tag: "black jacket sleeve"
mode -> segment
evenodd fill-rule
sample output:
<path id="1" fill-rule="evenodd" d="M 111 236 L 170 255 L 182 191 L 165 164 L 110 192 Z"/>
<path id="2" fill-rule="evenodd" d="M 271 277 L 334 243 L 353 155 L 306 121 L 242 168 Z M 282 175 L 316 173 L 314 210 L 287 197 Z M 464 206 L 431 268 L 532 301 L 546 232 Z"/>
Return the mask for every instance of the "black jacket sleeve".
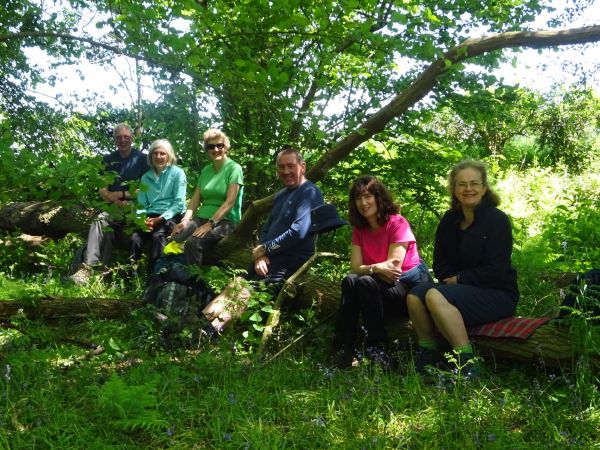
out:
<path id="1" fill-rule="evenodd" d="M 448 211 L 442 218 L 436 230 L 433 259 L 433 268 L 435 276 L 440 282 L 449 277 L 456 275 L 458 271 L 457 261 L 458 253 L 456 230 L 457 225 L 455 222 L 458 220 L 453 212 Z"/>

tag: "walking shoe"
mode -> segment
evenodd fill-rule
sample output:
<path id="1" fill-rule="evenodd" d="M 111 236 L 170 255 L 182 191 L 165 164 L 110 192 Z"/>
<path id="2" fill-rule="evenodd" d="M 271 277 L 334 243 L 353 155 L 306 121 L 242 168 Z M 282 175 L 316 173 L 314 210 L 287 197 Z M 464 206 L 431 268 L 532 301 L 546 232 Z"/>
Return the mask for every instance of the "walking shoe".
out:
<path id="1" fill-rule="evenodd" d="M 195 330 L 192 333 L 192 343 L 198 348 L 202 348 L 218 342 L 220 335 L 219 330 L 217 330 L 207 318 L 204 314 L 200 313 L 198 320 L 193 326 Z"/>
<path id="2" fill-rule="evenodd" d="M 85 285 L 89 284 L 90 278 L 93 273 L 92 267 L 82 262 L 79 267 L 79 268 L 70 278 L 75 284 L 80 285 Z"/>
<path id="3" fill-rule="evenodd" d="M 425 375 L 429 375 L 431 371 L 439 366 L 440 360 L 440 356 L 437 349 L 433 349 L 420 347 L 415 361 L 415 370 L 418 374 Z"/>
<path id="4" fill-rule="evenodd" d="M 345 344 L 335 345 L 334 346 L 331 352 L 330 358 L 332 366 L 341 369 L 346 369 L 352 367 L 355 355 L 355 350 L 353 346 Z"/>

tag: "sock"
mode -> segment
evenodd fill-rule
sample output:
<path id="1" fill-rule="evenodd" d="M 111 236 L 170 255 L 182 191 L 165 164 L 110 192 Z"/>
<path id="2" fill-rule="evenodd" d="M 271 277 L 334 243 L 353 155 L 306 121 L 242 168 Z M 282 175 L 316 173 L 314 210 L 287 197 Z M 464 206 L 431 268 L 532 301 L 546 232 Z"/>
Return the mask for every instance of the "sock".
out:
<path id="1" fill-rule="evenodd" d="M 473 348 L 471 344 L 465 344 L 465 345 L 454 347 L 454 349 L 453 349 L 457 354 L 466 353 L 473 353 Z"/>
<path id="2" fill-rule="evenodd" d="M 431 350 L 435 350 L 437 348 L 437 344 L 436 340 L 432 339 L 425 339 L 423 340 L 419 340 L 418 345 L 420 346 L 419 347 Z"/>

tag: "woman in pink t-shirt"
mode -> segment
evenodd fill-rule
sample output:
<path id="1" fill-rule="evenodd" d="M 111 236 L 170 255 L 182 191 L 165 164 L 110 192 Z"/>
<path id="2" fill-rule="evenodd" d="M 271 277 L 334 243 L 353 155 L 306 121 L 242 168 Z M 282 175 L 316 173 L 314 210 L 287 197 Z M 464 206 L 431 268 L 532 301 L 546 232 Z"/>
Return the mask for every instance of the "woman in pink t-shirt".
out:
<path id="1" fill-rule="evenodd" d="M 349 193 L 349 218 L 353 228 L 350 273 L 342 282 L 342 297 L 336 325 L 332 356 L 332 361 L 335 366 L 342 368 L 351 367 L 356 351 L 356 335 L 358 320 L 361 315 L 365 334 L 366 355 L 372 360 L 388 367 L 387 342 L 384 326 L 384 317 L 389 314 L 408 316 L 406 296 L 410 289 L 420 283 L 432 281 L 427 268 L 420 259 L 414 235 L 407 220 L 399 214 L 399 208 L 384 185 L 377 178 L 370 176 L 362 176 L 355 181 Z"/>

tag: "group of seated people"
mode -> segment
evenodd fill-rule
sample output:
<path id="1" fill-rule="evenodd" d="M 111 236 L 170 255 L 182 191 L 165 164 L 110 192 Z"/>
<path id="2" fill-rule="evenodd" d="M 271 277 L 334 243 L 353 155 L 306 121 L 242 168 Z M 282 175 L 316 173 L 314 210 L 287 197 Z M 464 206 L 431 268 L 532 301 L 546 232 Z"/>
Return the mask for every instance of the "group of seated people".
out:
<path id="1" fill-rule="evenodd" d="M 438 334 L 452 347 L 459 369 L 468 377 L 477 377 L 477 366 L 467 332 L 468 327 L 496 321 L 514 314 L 519 296 L 515 271 L 511 264 L 512 232 L 509 217 L 497 208 L 500 199 L 488 184 L 486 167 L 480 161 L 466 160 L 455 165 L 447 176 L 451 207 L 443 216 L 436 231 L 433 260 L 434 281 L 419 254 L 415 237 L 408 222 L 382 182 L 373 176 L 360 176 L 352 185 L 349 195 L 349 219 L 353 228 L 349 275 L 342 281 L 342 295 L 331 354 L 332 364 L 340 368 L 349 368 L 356 362 L 358 326 L 362 320 L 365 353 L 371 360 L 389 364 L 388 343 L 384 323 L 388 316 L 409 316 L 417 336 L 419 349 L 415 362 L 416 372 L 426 374 L 445 361 L 438 349 Z M 125 220 L 118 212 L 134 198 L 126 182 L 141 181 L 136 200 L 140 214 L 144 215 L 146 229 L 135 231 L 129 240 L 131 260 L 138 261 L 146 241 L 152 241 L 147 272 L 152 273 L 169 236 L 183 241 L 187 265 L 199 265 L 223 237 L 231 233 L 240 220 L 244 181 L 242 167 L 229 157 L 230 141 L 222 131 L 210 128 L 203 134 L 204 148 L 211 162 L 200 172 L 192 198 L 185 206 L 187 181 L 184 171 L 176 166 L 176 156 L 170 143 L 163 139 L 153 142 L 146 156 L 132 147 L 133 131 L 127 124 L 119 124 L 113 129 L 117 150 L 104 158 L 106 169 L 118 174 L 113 184 L 100 190 L 101 199 L 116 206 L 110 213 L 102 213 L 90 228 L 83 262 L 72 278 L 75 283 L 85 284 L 95 269 L 109 263 L 114 240 L 126 237 Z M 305 178 L 306 165 L 299 151 L 287 147 L 276 156 L 277 176 L 285 187 L 276 194 L 270 215 L 260 234 L 259 244 L 252 249 L 252 261 L 241 283 L 238 278 L 204 308 L 202 317 L 212 332 L 219 333 L 244 311 L 254 282 L 278 285 L 296 271 L 314 252 L 314 240 L 311 236 L 311 210 L 325 202 L 320 189 Z"/>

